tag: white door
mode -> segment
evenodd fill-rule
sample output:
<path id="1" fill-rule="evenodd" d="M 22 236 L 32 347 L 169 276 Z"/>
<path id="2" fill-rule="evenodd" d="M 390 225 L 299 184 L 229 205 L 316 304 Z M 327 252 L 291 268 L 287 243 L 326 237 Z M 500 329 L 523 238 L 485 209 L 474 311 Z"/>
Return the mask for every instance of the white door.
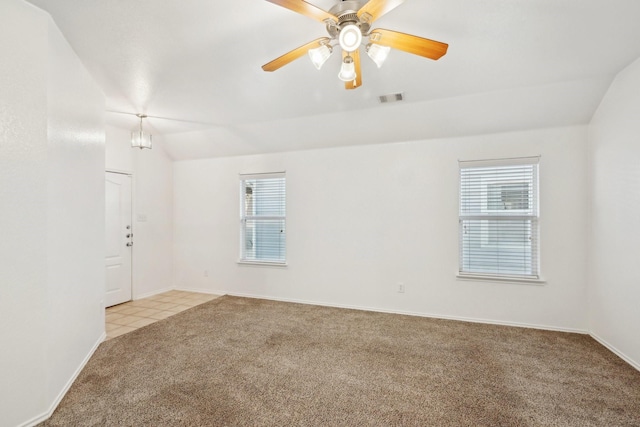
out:
<path id="1" fill-rule="evenodd" d="M 105 308 L 131 300 L 132 294 L 132 251 L 133 239 L 132 220 L 131 179 L 130 175 L 106 172 L 105 184 L 106 210 L 105 214 L 106 226 L 106 285 Z"/>

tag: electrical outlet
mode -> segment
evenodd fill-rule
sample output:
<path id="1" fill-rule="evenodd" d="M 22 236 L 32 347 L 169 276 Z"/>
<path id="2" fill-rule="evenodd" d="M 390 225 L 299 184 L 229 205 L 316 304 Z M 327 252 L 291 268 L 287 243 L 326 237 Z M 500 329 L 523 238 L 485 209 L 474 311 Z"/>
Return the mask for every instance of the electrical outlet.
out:
<path id="1" fill-rule="evenodd" d="M 404 293 L 405 291 L 405 287 L 404 283 L 400 282 L 399 281 L 397 288 L 397 292 L 400 293 Z"/>
<path id="2" fill-rule="evenodd" d="M 204 270 L 204 277 L 209 277 L 209 270 Z"/>

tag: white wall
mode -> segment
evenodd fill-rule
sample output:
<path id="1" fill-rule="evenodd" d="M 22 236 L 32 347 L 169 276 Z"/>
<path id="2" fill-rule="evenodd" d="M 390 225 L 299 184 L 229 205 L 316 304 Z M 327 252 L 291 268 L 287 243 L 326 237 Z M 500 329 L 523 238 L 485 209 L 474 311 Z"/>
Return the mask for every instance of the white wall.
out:
<path id="1" fill-rule="evenodd" d="M 103 311 L 99 306 L 103 288 L 104 190 L 100 165 L 104 163 L 104 98 L 47 15 L 21 0 L 5 0 L 0 3 L 0 180 L 0 260 L 0 343 L 0 426 L 12 426 L 33 422 L 51 411 L 80 367 L 102 338 L 104 332 Z"/>
<path id="2" fill-rule="evenodd" d="M 47 76 L 44 71 L 47 65 L 47 17 L 21 1 L 0 1 L 0 100 L 0 335 L 0 426 L 13 426 L 46 409 L 46 374 L 47 250 L 46 246 L 47 160 Z"/>
<path id="3" fill-rule="evenodd" d="M 584 307 L 586 303 L 585 273 L 587 218 L 586 149 L 587 127 L 563 128 L 459 138 L 178 162 L 174 165 L 175 283 L 178 288 L 249 295 L 346 306 L 584 331 L 587 325 Z M 544 286 L 464 281 L 456 280 L 458 245 L 458 159 L 463 160 L 525 156 L 540 155 L 542 273 L 547 282 Z M 288 268 L 237 265 L 239 249 L 239 173 L 269 172 L 287 171 L 287 222 Z M 396 292 L 398 282 L 405 282 L 406 291 L 403 295 Z"/>
<path id="4" fill-rule="evenodd" d="M 154 135 L 154 141 L 152 150 L 129 149 L 135 152 L 134 165 L 135 198 L 134 203 L 135 214 L 134 223 L 134 289 L 133 298 L 140 298 L 168 290 L 173 288 L 173 162 L 163 149 L 162 138 Z"/>
<path id="5" fill-rule="evenodd" d="M 133 193 L 134 202 L 133 223 L 134 242 L 133 251 L 133 298 L 137 299 L 162 292 L 173 288 L 173 162 L 164 149 L 161 135 L 154 135 L 153 148 L 149 150 L 132 149 L 130 145 L 130 130 L 106 126 L 106 161 L 105 165 L 107 170 L 126 172 L 133 175 L 134 188 Z"/>
<path id="6" fill-rule="evenodd" d="M 134 157 L 136 150 L 132 150 L 130 143 L 130 130 L 122 129 L 109 125 L 107 125 L 105 130 L 106 134 L 105 161 L 105 166 L 107 170 L 131 173 L 132 175 L 134 168 Z"/>
<path id="7" fill-rule="evenodd" d="M 48 129 L 47 263 L 48 267 L 47 294 L 48 309 L 47 332 L 48 347 L 47 358 L 49 377 L 47 402 L 53 402 L 61 397 L 60 392 L 66 389 L 104 331 L 104 249 L 105 231 L 104 178 L 102 173 L 105 145 L 104 119 L 105 99 L 102 93 L 53 22 L 49 21 L 48 83 L 47 87 Z"/>
<path id="8" fill-rule="evenodd" d="M 640 58 L 617 76 L 598 109 L 589 127 L 589 142 L 591 202 L 589 272 L 589 307 L 590 329 L 595 336 L 640 370 L 640 270 L 636 269 L 640 256 L 640 136 Z"/>

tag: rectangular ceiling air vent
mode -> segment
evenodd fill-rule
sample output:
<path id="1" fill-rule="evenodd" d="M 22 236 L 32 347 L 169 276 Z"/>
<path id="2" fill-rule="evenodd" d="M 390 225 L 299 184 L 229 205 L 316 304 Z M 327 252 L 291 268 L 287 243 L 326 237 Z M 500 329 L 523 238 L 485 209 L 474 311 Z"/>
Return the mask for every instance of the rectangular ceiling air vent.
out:
<path id="1" fill-rule="evenodd" d="M 379 96 L 379 99 L 380 103 L 389 103 L 403 101 L 404 97 L 403 93 L 394 93 L 396 94 L 391 94 Z"/>

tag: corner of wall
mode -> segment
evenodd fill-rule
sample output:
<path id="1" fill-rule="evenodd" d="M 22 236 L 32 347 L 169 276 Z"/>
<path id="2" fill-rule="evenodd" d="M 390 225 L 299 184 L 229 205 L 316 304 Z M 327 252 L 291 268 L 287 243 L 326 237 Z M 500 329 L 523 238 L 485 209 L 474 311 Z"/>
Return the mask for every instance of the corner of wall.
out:
<path id="1" fill-rule="evenodd" d="M 594 338 L 636 368 L 640 368 L 640 340 L 635 326 L 640 323 L 640 315 L 635 302 L 640 300 L 640 290 L 636 285 L 640 280 L 640 273 L 632 267 L 640 257 L 640 253 L 630 232 L 629 225 L 636 223 L 640 212 L 640 203 L 635 195 L 640 191 L 640 177 L 637 160 L 640 156 L 640 124 L 637 119 L 640 115 L 640 62 L 640 57 L 617 74 L 593 116 L 588 128 L 589 205 L 588 214 L 588 267 L 587 290 L 589 332 Z"/>

